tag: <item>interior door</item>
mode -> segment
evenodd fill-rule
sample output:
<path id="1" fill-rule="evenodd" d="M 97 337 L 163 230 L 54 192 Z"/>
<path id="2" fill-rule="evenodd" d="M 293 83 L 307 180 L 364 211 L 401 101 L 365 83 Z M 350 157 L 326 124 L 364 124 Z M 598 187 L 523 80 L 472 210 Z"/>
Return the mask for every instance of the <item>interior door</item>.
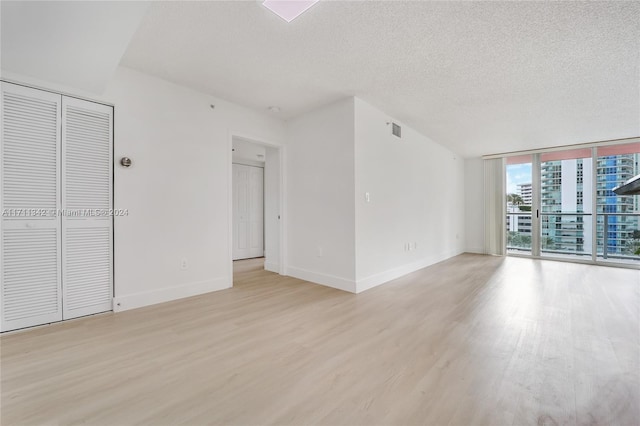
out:
<path id="1" fill-rule="evenodd" d="M 1 241 L 0 250 L 1 301 L 0 306 L 1 330 L 5 331 L 62 320 L 62 308 L 60 250 L 61 228 L 58 212 L 60 205 L 60 157 L 61 96 L 47 92 L 1 82 L 2 96 L 1 108 L 2 131 L 0 171 L 0 206 L 2 213 L 0 224 Z"/>
<path id="2" fill-rule="evenodd" d="M 238 164 L 233 164 L 233 260 L 260 257 L 264 256 L 264 168 Z"/>
<path id="3" fill-rule="evenodd" d="M 111 310 L 113 293 L 112 275 L 112 231 L 113 227 L 112 202 L 112 107 L 77 99 L 63 97 L 62 154 L 62 172 L 63 206 L 65 213 L 62 217 L 62 254 L 63 318 L 68 319 Z"/>

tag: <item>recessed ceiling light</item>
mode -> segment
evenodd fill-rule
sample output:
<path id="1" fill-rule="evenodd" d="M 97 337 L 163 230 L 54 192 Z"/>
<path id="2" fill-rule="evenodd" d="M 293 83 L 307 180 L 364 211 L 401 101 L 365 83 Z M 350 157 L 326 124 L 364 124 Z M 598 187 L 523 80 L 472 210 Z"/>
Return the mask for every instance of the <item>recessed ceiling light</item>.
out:
<path id="1" fill-rule="evenodd" d="M 263 5 L 286 21 L 290 22 L 317 3 L 320 0 L 264 0 Z"/>

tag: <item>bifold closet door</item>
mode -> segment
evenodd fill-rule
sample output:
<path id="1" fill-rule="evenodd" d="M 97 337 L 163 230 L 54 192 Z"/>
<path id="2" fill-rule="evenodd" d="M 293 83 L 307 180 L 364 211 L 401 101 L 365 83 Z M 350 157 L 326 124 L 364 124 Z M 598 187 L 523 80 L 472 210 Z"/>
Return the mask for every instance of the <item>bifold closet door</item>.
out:
<path id="1" fill-rule="evenodd" d="M 65 213 L 62 217 L 62 264 L 63 318 L 67 319 L 112 310 L 113 285 L 112 252 L 113 218 L 111 214 L 112 204 L 112 171 L 113 111 L 112 107 L 72 98 L 63 97 L 62 110 L 62 205 Z"/>
<path id="2" fill-rule="evenodd" d="M 1 296 L 0 307 L 1 331 L 5 331 L 62 320 L 61 273 L 61 227 L 57 211 L 60 207 L 60 178 L 61 96 L 42 91 L 2 82 L 1 91 L 0 115 L 2 124 L 0 150 L 0 207 L 2 214 L 0 221 L 0 262 Z"/>
<path id="3" fill-rule="evenodd" d="M 107 106 L 21 86 L 2 82 L 1 89 L 0 194 L 0 275 L 1 281 L 0 332 L 111 310 L 113 293 L 112 246 L 113 220 L 112 215 L 112 169 L 113 109 Z"/>

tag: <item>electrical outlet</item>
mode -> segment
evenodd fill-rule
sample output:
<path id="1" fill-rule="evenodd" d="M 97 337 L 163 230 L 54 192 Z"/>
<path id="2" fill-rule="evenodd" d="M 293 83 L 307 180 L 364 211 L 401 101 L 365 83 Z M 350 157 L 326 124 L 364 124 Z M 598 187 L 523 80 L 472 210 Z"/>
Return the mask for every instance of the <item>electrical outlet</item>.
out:
<path id="1" fill-rule="evenodd" d="M 180 265 L 180 269 L 183 270 L 187 270 L 188 268 L 188 262 L 187 258 L 183 258 L 181 261 Z"/>

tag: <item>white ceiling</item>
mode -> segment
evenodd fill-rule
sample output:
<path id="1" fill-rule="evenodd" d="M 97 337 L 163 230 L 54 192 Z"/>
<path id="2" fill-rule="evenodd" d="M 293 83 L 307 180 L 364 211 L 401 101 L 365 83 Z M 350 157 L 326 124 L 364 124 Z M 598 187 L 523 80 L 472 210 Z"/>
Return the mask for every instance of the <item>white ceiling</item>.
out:
<path id="1" fill-rule="evenodd" d="M 628 137 L 640 136 L 640 2 L 529 2 L 321 1 L 289 25 L 256 1 L 234 2 L 154 2 L 123 58 L 124 65 L 243 104 L 264 110 L 270 105 L 279 106 L 285 119 L 348 95 L 358 96 L 462 155 L 467 156 Z"/>
<path id="2" fill-rule="evenodd" d="M 130 40 L 148 9 L 149 2 L 65 1 L 10 1 L 2 0 L 0 4 L 1 23 L 0 28 L 0 57 L 3 74 L 9 72 L 98 94 L 102 93 L 120 62 Z"/>
<path id="3" fill-rule="evenodd" d="M 640 2 L 532 2 L 322 1 L 293 22 L 288 24 L 255 1 L 154 2 L 143 19 L 147 2 L 2 2 L 1 69 L 99 93 L 107 83 L 120 59 L 123 65 L 264 111 L 270 104 L 282 108 L 277 116 L 287 119 L 346 96 L 357 96 L 464 156 L 470 156 L 584 142 L 640 136 Z"/>

